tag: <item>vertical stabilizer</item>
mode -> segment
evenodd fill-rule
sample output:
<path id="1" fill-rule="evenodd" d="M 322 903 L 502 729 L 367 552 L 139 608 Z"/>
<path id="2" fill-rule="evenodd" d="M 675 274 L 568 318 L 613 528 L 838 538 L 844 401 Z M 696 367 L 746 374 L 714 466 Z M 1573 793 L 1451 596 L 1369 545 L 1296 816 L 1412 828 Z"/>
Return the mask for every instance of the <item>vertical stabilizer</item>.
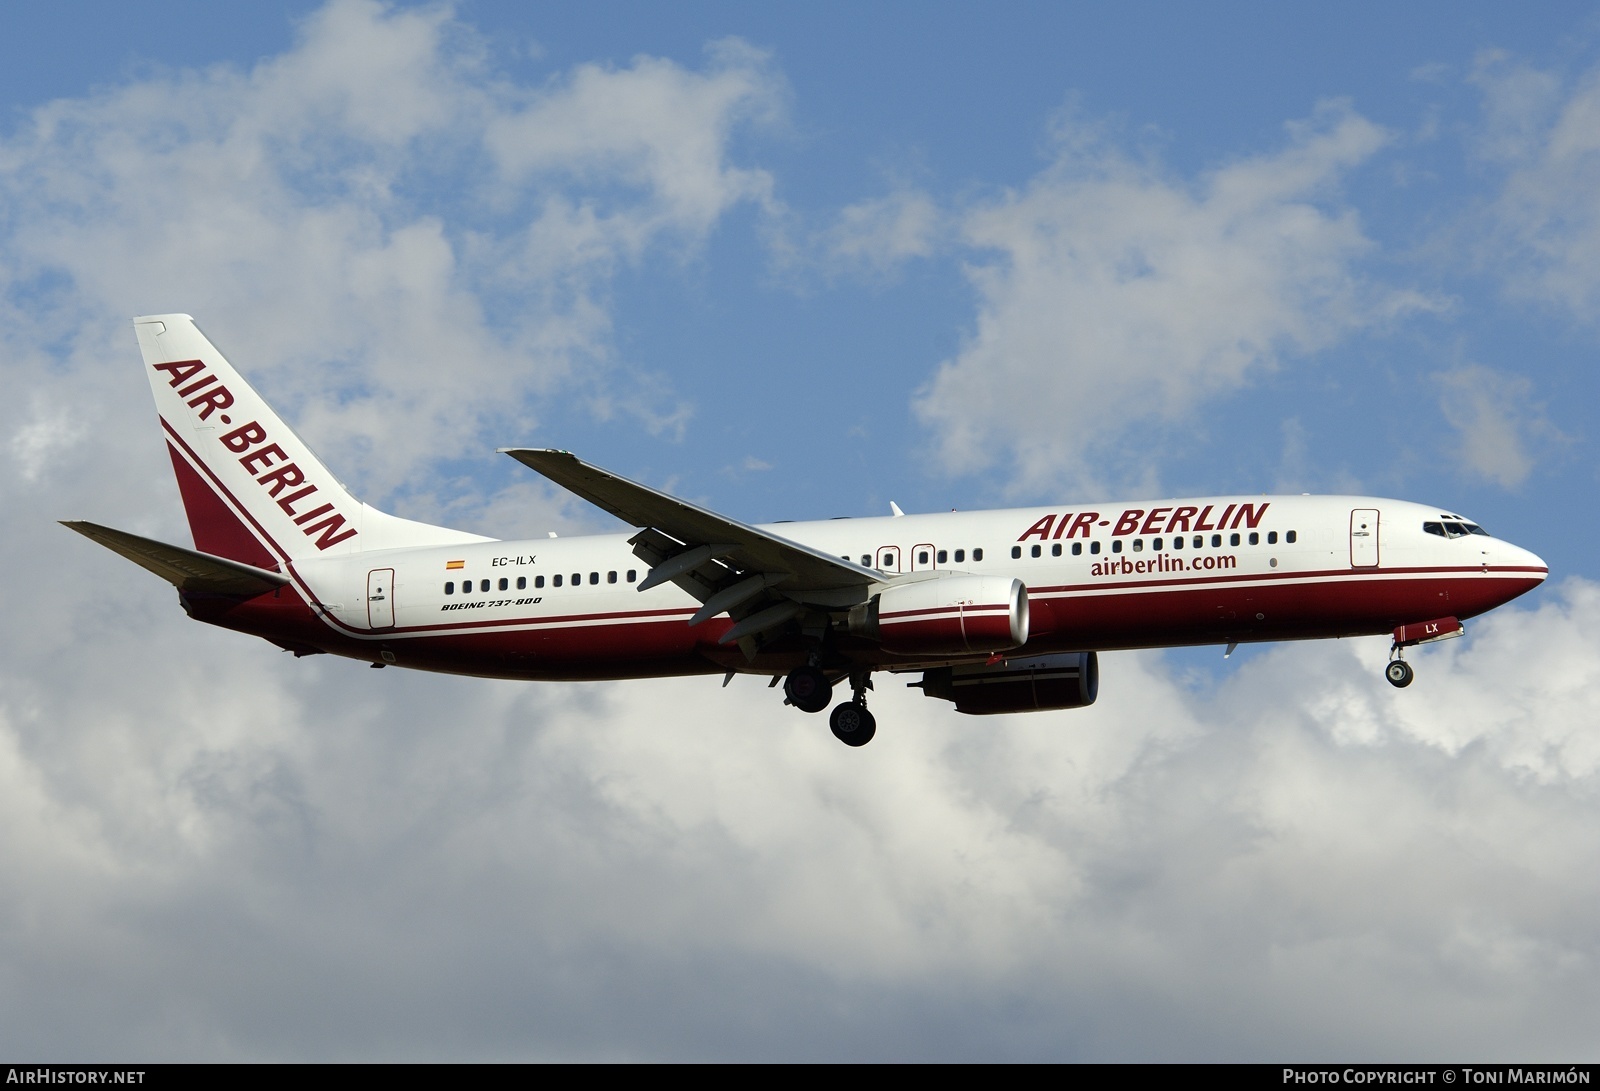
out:
<path id="1" fill-rule="evenodd" d="M 197 550 L 271 569 L 281 561 L 391 548 L 489 540 L 482 537 L 389 516 L 356 500 L 184 314 L 135 318 L 135 329 Z"/>

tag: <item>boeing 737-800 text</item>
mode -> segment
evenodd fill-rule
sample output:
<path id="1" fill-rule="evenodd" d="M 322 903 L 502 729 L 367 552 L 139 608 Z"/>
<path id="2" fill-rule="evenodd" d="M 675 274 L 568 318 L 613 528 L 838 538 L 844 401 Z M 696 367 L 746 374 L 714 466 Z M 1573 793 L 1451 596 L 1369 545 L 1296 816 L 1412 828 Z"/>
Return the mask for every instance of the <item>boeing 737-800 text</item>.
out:
<path id="1" fill-rule="evenodd" d="M 397 518 L 355 500 L 184 314 L 136 318 L 135 328 L 194 541 L 190 550 L 78 520 L 65 524 L 173 583 L 190 617 L 265 638 L 297 655 L 332 653 L 372 663 L 499 678 L 555 680 L 750 673 L 781 679 L 787 704 L 818 713 L 843 681 L 853 696 L 833 709 L 831 727 L 842 741 L 860 746 L 876 732 L 865 698 L 875 671 L 916 672 L 923 693 L 979 714 L 1082 707 L 1097 698 L 1098 651 L 1394 633 L 1387 678 L 1401 688 L 1413 679 L 1404 648 L 1462 634 L 1462 621 L 1524 594 L 1548 576 L 1544 561 L 1455 514 L 1417 503 L 1352 496 L 1216 497 L 1023 509 L 748 525 L 607 472 L 560 450 L 511 448 L 504 453 L 633 526 L 635 533 L 509 542 Z"/>

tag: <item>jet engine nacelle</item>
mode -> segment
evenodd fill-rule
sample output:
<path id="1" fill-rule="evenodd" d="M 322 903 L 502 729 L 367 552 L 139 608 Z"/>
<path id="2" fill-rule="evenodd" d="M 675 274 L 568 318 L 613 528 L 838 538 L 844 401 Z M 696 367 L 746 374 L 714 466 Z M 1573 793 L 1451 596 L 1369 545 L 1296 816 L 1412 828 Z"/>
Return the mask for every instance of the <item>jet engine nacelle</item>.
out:
<path id="1" fill-rule="evenodd" d="M 900 654 L 947 655 L 1002 651 L 1020 647 L 1029 637 L 1029 611 L 1026 587 L 1019 579 L 991 576 L 952 576 L 891 587 L 850 612 L 849 631 L 878 640 L 886 650 Z"/>
<path id="2" fill-rule="evenodd" d="M 1093 704 L 1098 694 L 1098 663 L 1095 651 L 1016 658 L 994 666 L 975 664 L 925 670 L 920 686 L 926 696 L 953 701 L 958 712 L 979 715 L 1076 708 Z"/>

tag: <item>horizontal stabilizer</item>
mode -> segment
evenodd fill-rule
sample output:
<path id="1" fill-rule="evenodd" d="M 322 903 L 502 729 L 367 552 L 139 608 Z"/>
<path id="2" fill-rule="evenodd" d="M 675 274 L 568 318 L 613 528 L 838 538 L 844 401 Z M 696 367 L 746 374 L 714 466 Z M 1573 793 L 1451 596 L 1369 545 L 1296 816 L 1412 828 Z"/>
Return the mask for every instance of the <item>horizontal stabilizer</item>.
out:
<path id="1" fill-rule="evenodd" d="M 286 575 L 232 560 L 175 546 L 85 521 L 61 521 L 63 525 L 83 535 L 166 580 L 182 591 L 245 595 L 254 595 L 273 590 L 290 582 Z"/>

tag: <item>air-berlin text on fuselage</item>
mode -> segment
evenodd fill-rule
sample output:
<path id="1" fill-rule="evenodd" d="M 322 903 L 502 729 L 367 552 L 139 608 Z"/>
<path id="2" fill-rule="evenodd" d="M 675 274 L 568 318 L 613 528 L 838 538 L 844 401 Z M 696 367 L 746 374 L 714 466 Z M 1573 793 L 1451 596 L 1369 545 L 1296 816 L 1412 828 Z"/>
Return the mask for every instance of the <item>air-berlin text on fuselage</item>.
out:
<path id="1" fill-rule="evenodd" d="M 1168 534 L 1257 527 L 1271 503 L 1265 502 L 1258 504 L 1227 504 L 1213 523 L 1212 516 L 1216 505 L 1163 507 L 1147 509 L 1127 508 L 1118 515 L 1114 527 L 1110 518 L 1101 518 L 1101 513 L 1092 511 L 1044 515 L 1018 537 L 1019 542 L 1037 537 L 1040 541 L 1091 537 L 1094 528 L 1112 526 L 1111 536 Z"/>
<path id="2" fill-rule="evenodd" d="M 331 503 L 316 504 L 317 485 L 307 482 L 304 474 L 279 445 L 270 441 L 263 426 L 254 420 L 217 437 L 230 453 L 244 456 L 237 460 L 249 474 L 322 551 L 359 533 Z M 155 369 L 169 374 L 169 384 L 203 422 L 216 413 L 222 426 L 233 422 L 224 411 L 234 405 L 234 397 L 198 359 L 154 364 Z"/>

